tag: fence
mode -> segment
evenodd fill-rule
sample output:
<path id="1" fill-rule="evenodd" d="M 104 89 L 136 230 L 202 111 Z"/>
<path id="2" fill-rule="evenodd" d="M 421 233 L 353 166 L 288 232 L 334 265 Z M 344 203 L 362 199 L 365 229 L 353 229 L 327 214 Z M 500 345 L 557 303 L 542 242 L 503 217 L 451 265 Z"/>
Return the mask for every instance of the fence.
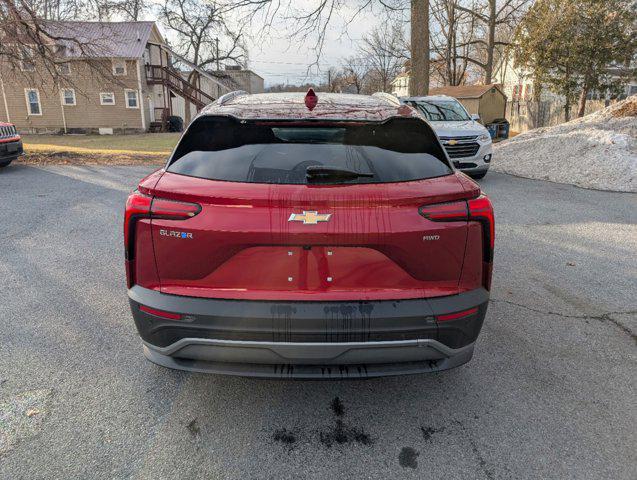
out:
<path id="1" fill-rule="evenodd" d="M 534 128 L 557 125 L 565 122 L 564 113 L 564 106 L 563 101 L 557 100 L 545 100 L 541 101 L 513 101 L 508 103 L 507 108 L 507 118 L 511 125 L 511 130 L 519 132 L 524 132 Z M 592 113 L 608 106 L 609 101 L 601 100 L 590 100 L 586 102 L 585 114 Z M 571 106 L 571 119 L 576 118 L 578 105 L 576 104 Z"/>

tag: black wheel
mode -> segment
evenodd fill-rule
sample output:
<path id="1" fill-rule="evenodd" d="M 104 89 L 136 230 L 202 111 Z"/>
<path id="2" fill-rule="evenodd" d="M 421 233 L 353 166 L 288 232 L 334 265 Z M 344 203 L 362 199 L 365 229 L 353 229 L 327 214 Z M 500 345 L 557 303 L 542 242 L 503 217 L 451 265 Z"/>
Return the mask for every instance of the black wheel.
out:
<path id="1" fill-rule="evenodd" d="M 475 173 L 470 173 L 469 176 L 474 179 L 481 179 L 487 174 L 486 170 L 485 172 Z"/>
<path id="2" fill-rule="evenodd" d="M 10 160 L 4 160 L 0 161 L 0 168 L 6 167 L 7 166 L 11 163 L 13 159 L 8 159 Z"/>

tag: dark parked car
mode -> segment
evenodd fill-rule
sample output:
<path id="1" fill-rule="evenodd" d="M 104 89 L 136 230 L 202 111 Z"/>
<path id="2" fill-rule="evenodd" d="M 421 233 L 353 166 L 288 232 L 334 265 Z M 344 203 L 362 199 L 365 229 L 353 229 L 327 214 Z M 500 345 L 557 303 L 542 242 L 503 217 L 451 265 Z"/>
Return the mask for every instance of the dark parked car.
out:
<path id="1" fill-rule="evenodd" d="M 319 378 L 365 377 L 439 371 L 469 362 L 487 310 L 494 248 L 494 219 L 491 203 L 475 182 L 452 167 L 430 125 L 411 108 L 388 96 L 321 94 L 228 94 L 203 110 L 190 125 L 164 168 L 143 179 L 127 200 L 124 235 L 130 306 L 148 359 L 162 366 L 195 371 L 266 377 Z"/>
<path id="2" fill-rule="evenodd" d="M 23 154 L 23 147 L 21 138 L 13 124 L 2 122 L 0 122 L 0 168 L 8 166 L 9 164 L 19 156 Z"/>

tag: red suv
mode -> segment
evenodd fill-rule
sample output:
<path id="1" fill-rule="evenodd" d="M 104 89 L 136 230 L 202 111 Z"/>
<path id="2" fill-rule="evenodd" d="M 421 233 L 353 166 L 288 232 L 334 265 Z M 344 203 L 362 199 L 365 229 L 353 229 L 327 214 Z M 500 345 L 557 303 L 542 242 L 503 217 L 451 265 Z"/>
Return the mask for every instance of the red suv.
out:
<path id="1" fill-rule="evenodd" d="M 23 153 L 23 147 L 21 138 L 13 124 L 2 122 L 0 122 L 0 168 L 8 166 L 10 163 Z"/>
<path id="2" fill-rule="evenodd" d="M 487 310 L 493 258 L 494 220 L 491 203 L 475 182 L 454 169 L 430 125 L 418 113 L 389 96 L 321 94 L 228 94 L 209 106 L 190 124 L 165 167 L 143 179 L 127 200 L 124 235 L 130 305 L 148 359 L 162 366 L 187 370 L 264 377 L 321 378 L 365 377 L 436 371 L 451 368 L 469 361 Z"/>

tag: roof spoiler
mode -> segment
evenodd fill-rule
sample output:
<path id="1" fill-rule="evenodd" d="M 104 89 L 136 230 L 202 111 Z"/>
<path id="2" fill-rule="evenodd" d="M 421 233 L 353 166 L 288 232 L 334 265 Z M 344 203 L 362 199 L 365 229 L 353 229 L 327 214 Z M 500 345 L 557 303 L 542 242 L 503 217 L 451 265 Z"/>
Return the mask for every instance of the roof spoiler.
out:
<path id="1" fill-rule="evenodd" d="M 372 96 L 383 100 L 392 105 L 396 106 L 400 106 L 401 104 L 399 99 L 394 95 L 384 92 L 377 92 L 373 94 L 372 95 Z"/>
<path id="2" fill-rule="evenodd" d="M 240 96 L 249 95 L 249 93 L 245 91 L 241 90 L 236 90 L 221 96 L 213 103 L 220 106 L 224 104 L 231 100 Z"/>

